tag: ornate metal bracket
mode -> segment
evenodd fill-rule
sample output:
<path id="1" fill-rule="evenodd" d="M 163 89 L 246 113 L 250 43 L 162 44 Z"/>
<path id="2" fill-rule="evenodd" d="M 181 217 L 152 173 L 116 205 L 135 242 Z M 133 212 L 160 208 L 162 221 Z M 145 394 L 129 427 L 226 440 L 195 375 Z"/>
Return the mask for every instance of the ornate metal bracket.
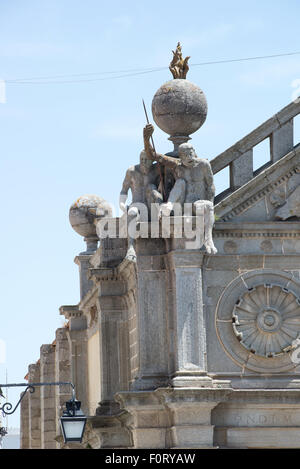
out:
<path id="1" fill-rule="evenodd" d="M 72 387 L 72 401 L 75 401 L 75 386 L 70 382 L 47 382 L 43 383 L 26 383 L 4 384 L 0 384 L 0 389 L 6 387 L 24 387 L 26 388 L 22 393 L 20 398 L 14 408 L 12 404 L 6 401 L 0 408 L 4 416 L 13 414 L 20 404 L 27 392 L 33 393 L 36 387 L 47 386 L 57 386 L 68 385 Z"/>

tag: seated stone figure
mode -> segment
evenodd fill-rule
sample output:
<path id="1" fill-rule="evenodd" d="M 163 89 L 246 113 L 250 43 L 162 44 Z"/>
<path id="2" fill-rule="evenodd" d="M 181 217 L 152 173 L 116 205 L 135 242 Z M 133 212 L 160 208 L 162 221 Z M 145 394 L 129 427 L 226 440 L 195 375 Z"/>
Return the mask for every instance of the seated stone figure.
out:
<path id="1" fill-rule="evenodd" d="M 160 205 L 159 215 L 170 216 L 175 204 L 185 204 L 190 203 L 192 206 L 192 213 L 198 216 L 200 212 L 204 213 L 204 226 L 205 230 L 204 239 L 204 245 L 208 253 L 217 253 L 212 237 L 212 230 L 214 222 L 214 209 L 213 202 L 215 193 L 215 189 L 213 181 L 213 175 L 209 161 L 205 159 L 198 158 L 192 145 L 185 143 L 179 145 L 178 152 L 179 159 L 172 157 L 155 153 L 150 143 L 150 138 L 154 130 L 153 125 L 149 124 L 144 128 L 144 134 L 145 150 L 149 160 L 158 162 L 168 167 L 173 169 L 176 182 L 169 194 L 167 202 Z"/>
<path id="2" fill-rule="evenodd" d="M 132 223 L 136 226 L 137 221 L 149 221 L 151 214 L 151 204 L 161 204 L 163 200 L 162 194 L 159 192 L 158 188 L 160 180 L 160 176 L 158 164 L 150 160 L 147 156 L 146 152 L 142 151 L 140 154 L 140 164 L 130 167 L 127 171 L 123 183 L 119 199 L 119 204 L 122 211 L 127 212 L 128 220 L 128 225 Z M 134 246 L 134 237 L 130 235 L 130 230 L 128 230 L 128 248 L 126 258 L 127 259 L 134 262 L 136 261 L 136 254 Z M 130 206 L 126 205 L 129 189 L 131 189 L 132 199 Z M 145 210 L 142 210 L 144 205 Z"/>

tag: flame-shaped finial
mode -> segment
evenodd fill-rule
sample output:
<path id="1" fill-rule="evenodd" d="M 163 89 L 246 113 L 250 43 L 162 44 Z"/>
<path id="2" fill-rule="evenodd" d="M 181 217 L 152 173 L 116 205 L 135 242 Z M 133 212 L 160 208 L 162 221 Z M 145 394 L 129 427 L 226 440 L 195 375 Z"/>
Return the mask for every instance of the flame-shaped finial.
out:
<path id="1" fill-rule="evenodd" d="M 173 58 L 170 64 L 169 68 L 172 74 L 174 79 L 185 79 L 188 71 L 189 70 L 188 61 L 190 57 L 191 56 L 187 56 L 184 60 L 182 54 L 181 45 L 179 41 L 175 52 L 173 50 Z"/>

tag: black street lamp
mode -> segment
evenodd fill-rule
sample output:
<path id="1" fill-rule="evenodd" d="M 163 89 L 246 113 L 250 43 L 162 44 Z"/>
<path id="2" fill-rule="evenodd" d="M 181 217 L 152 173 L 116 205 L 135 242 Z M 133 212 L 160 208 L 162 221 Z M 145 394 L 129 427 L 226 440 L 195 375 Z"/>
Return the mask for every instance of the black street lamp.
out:
<path id="1" fill-rule="evenodd" d="M 9 415 L 13 414 L 20 404 L 28 389 L 31 394 L 35 391 L 35 387 L 46 386 L 55 386 L 70 385 L 72 388 L 72 398 L 65 403 L 66 408 L 63 413 L 60 419 L 60 422 L 64 440 L 65 443 L 72 442 L 81 442 L 83 437 L 87 418 L 81 410 L 81 402 L 76 400 L 75 395 L 75 386 L 70 382 L 52 382 L 48 383 L 28 383 L 6 384 L 0 384 L 0 395 L 2 387 L 26 387 L 15 407 L 9 402 L 5 402 L 0 409 L 4 415 Z"/>
<path id="2" fill-rule="evenodd" d="M 83 437 L 84 432 L 86 423 L 86 417 L 83 413 L 81 409 L 81 402 L 76 400 L 71 399 L 70 401 L 66 402 L 66 409 L 60 419 L 60 422 L 64 440 L 66 442 L 81 442 Z"/>

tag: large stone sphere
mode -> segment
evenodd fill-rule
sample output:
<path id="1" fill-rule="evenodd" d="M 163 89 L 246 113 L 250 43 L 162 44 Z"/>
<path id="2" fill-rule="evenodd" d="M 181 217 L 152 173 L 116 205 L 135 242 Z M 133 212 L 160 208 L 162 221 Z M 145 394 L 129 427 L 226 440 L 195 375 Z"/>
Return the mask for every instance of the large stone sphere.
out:
<path id="1" fill-rule="evenodd" d="M 82 236 L 87 238 L 97 236 L 96 231 L 96 227 L 94 223 L 95 217 L 100 218 L 106 216 L 111 216 L 111 208 L 109 204 L 102 198 L 96 195 L 83 195 L 74 202 L 70 208 L 69 213 L 69 217 L 70 223 L 72 227 L 76 232 Z"/>
<path id="2" fill-rule="evenodd" d="M 185 79 L 174 79 L 162 85 L 155 94 L 152 103 L 152 112 L 154 120 L 158 127 L 171 136 L 187 136 L 193 133 L 199 129 L 205 121 L 207 114 L 207 103 L 206 98 L 203 92 L 199 87 Z"/>

